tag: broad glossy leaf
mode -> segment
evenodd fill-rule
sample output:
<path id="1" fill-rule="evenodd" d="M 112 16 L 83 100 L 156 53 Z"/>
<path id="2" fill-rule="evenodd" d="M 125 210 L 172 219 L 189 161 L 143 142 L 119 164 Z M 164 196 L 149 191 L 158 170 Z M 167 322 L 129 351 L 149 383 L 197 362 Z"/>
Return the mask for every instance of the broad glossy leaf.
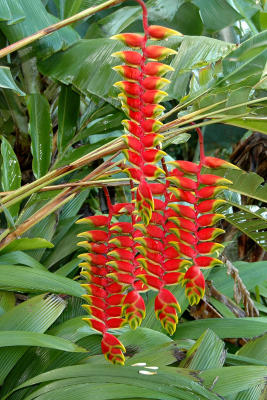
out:
<path id="1" fill-rule="evenodd" d="M 193 3 L 199 7 L 202 20 L 207 30 L 212 31 L 218 31 L 222 29 L 227 26 L 232 25 L 236 21 L 242 18 L 240 14 L 232 7 L 229 4 L 226 0 L 193 0 Z"/>
<path id="2" fill-rule="evenodd" d="M 31 138 L 31 150 L 33 157 L 33 173 L 37 179 L 41 177 L 46 174 L 49 168 L 51 160 L 52 150 L 52 129 L 50 117 L 50 109 L 49 104 L 46 98 L 40 94 L 30 94 L 27 99 L 27 105 L 29 113 L 29 131 Z"/>
<path id="3" fill-rule="evenodd" d="M 2 291 L 0 293 L 0 316 L 6 312 L 12 309 L 15 305 L 16 299 L 14 293 Z"/>
<path id="4" fill-rule="evenodd" d="M 222 64 L 224 77 L 217 82 L 219 83 L 227 81 L 227 85 L 240 82 L 245 79 L 249 77 L 252 85 L 257 83 L 260 79 L 264 68 L 266 63 L 267 51 L 266 44 L 267 34 L 267 30 L 256 35 L 242 43 L 239 47 L 235 49 L 226 56 L 223 60 Z"/>
<path id="5" fill-rule="evenodd" d="M 60 297 L 52 295 L 40 295 L 32 298 L 11 309 L 11 310 L 0 317 L 0 331 L 15 330 L 23 330 L 43 333 L 49 328 L 62 312 L 65 307 L 65 302 Z M 0 349 L 1 366 L 0 373 L 0 379 L 1 385 L 9 372 L 20 358 L 25 352 L 25 348 L 13 348 L 11 349 Z"/>
<path id="6" fill-rule="evenodd" d="M 180 98 L 185 95 L 181 91 L 180 86 L 185 78 L 188 84 L 191 74 L 187 73 L 193 69 L 202 67 L 219 60 L 228 53 L 233 48 L 232 44 L 211 38 L 205 37 L 198 37 L 186 36 L 183 40 L 177 55 L 173 59 L 170 65 L 176 70 L 166 76 L 173 82 L 172 83 L 168 92 L 169 96 L 176 98 Z"/>
<path id="7" fill-rule="evenodd" d="M 259 117 L 261 116 L 255 117 L 251 116 L 245 116 L 247 117 L 239 118 L 235 118 L 224 122 L 225 124 L 229 124 L 250 130 L 260 132 L 266 134 L 267 134 L 267 119 L 264 117 Z"/>
<path id="8" fill-rule="evenodd" d="M 204 332 L 192 347 L 188 350 L 185 359 L 178 365 L 181 367 L 193 369 L 202 370 L 219 367 L 223 367 L 225 356 L 224 343 L 210 328 Z"/>
<path id="9" fill-rule="evenodd" d="M 174 339 L 181 339 L 185 338 L 196 339 L 208 328 L 214 331 L 216 335 L 222 338 L 235 338 L 242 337 L 251 338 L 255 336 L 260 335 L 266 331 L 267 327 L 267 318 L 260 317 L 258 318 L 227 318 L 219 319 L 215 318 L 209 319 L 198 320 L 187 322 L 182 323 L 178 325 L 176 332 L 174 335 Z"/>
<path id="10" fill-rule="evenodd" d="M 12 148 L 9 142 L 2 136 L 1 151 L 2 158 L 1 173 L 1 183 L 3 191 L 11 191 L 16 189 L 21 186 L 21 172 L 18 160 L 15 153 Z M 13 218 L 17 216 L 19 209 L 20 205 L 16 204 L 8 209 L 9 212 Z"/>
<path id="11" fill-rule="evenodd" d="M 212 386 L 213 390 L 220 395 L 224 396 L 236 393 L 257 385 L 264 383 L 266 376 L 267 368 L 260 366 L 238 366 L 236 367 L 227 367 L 207 370 L 200 373 L 200 377 L 202 377 L 204 381 L 204 384 L 208 387 Z"/>
<path id="12" fill-rule="evenodd" d="M 247 289 L 251 290 L 266 279 L 266 275 L 267 261 L 261 261 L 253 263 L 244 262 L 238 261 L 240 262 L 234 262 L 234 267 L 238 268 L 239 274 Z M 221 292 L 229 297 L 233 297 L 233 290 L 234 284 L 233 280 L 227 278 L 227 272 L 225 267 L 218 267 L 213 269 L 210 273 L 209 279 L 213 281 L 214 286 Z"/>
<path id="13" fill-rule="evenodd" d="M 66 278 L 62 276 L 56 275 L 49 272 L 15 265 L 4 265 L 0 264 L 0 289 L 3 290 L 24 292 L 29 293 L 44 292 L 63 293 L 79 297 L 85 292 L 79 284 L 71 279 Z"/>
<path id="14" fill-rule="evenodd" d="M 29 267 L 43 270 L 47 269 L 35 259 L 27 254 L 21 251 L 14 251 L 6 254 L 0 255 L 0 264 L 16 264 L 29 266 Z"/>
<path id="15" fill-rule="evenodd" d="M 25 18 L 24 13 L 20 5 L 15 3 L 15 2 L 11 5 L 9 0 L 0 0 L 0 8 L 1 12 L 0 21 L 6 21 L 10 25 L 17 23 L 21 21 Z"/>
<path id="16" fill-rule="evenodd" d="M 73 137 L 77 128 L 78 119 L 79 115 L 80 103 L 80 97 L 77 93 L 72 90 L 71 86 L 62 85 L 59 97 L 58 104 L 58 128 L 57 143 L 59 152 L 62 152 L 69 143 Z"/>
<path id="17" fill-rule="evenodd" d="M 8 5 L 11 14 L 11 18 L 16 19 L 18 16 L 18 9 L 26 18 L 16 24 L 10 25 L 8 21 L 1 24 L 1 29 L 11 44 L 36 32 L 41 29 L 58 22 L 57 18 L 47 12 L 41 0 L 34 0 L 34 3 L 30 0 L 8 0 Z M 40 41 L 36 41 L 33 45 L 34 50 L 34 54 L 43 57 L 67 47 L 74 42 L 79 39 L 78 33 L 70 27 L 68 26 L 44 38 Z"/>
<path id="18" fill-rule="evenodd" d="M 1 66 L 0 69 L 0 87 L 4 88 L 5 89 L 9 89 L 15 91 L 18 95 L 23 96 L 26 94 L 22 91 L 20 89 L 15 82 L 13 78 L 9 68 L 7 67 Z M 0 5 L 1 7 L 1 3 Z"/>
<path id="19" fill-rule="evenodd" d="M 12 242 L 1 251 L 0 255 L 15 251 L 22 250 L 22 251 L 26 250 L 30 250 L 44 248 L 53 248 L 54 246 L 53 244 L 42 238 L 26 238 L 16 239 L 16 240 Z"/>
<path id="20" fill-rule="evenodd" d="M 199 8 L 192 3 L 188 2 L 183 2 L 183 4 L 179 7 L 178 11 L 175 15 L 173 21 L 173 25 L 172 27 L 185 35 L 201 35 L 203 31 L 203 23 L 199 12 Z"/>
<path id="21" fill-rule="evenodd" d="M 73 395 L 82 399 L 88 399 L 88 395 L 92 400 L 101 399 L 111 399 L 140 397 L 144 399 L 148 398 L 157 399 L 165 399 L 190 400 L 194 396 L 203 400 L 218 400 L 217 396 L 198 384 L 197 379 L 188 371 L 184 369 L 176 369 L 169 367 L 160 367 L 155 374 L 148 376 L 140 373 L 140 370 L 150 371 L 142 367 L 137 367 L 127 366 L 120 368 L 109 365 L 102 364 L 102 365 L 73 366 L 59 369 L 47 372 L 29 380 L 19 387 L 20 388 L 44 382 L 49 382 L 54 381 L 51 386 L 43 386 L 31 396 L 26 399 L 29 400 L 33 398 L 44 399 L 48 390 L 51 400 L 51 393 L 53 398 L 64 399 L 67 394 L 69 400 L 74 399 Z M 73 383 L 75 390 L 67 390 L 67 386 L 63 388 L 63 378 L 68 384 Z M 105 383 L 112 381 L 112 391 L 111 393 Z M 128 392 L 121 390 L 123 384 L 127 384 Z M 138 389 L 143 388 L 143 393 Z M 55 389 L 55 393 L 50 391 Z M 96 393 L 95 388 L 99 391 Z M 133 391 L 137 388 L 137 392 Z M 39 394 L 38 398 L 35 394 Z"/>
<path id="22" fill-rule="evenodd" d="M 85 352 L 86 350 L 76 345 L 70 341 L 65 339 L 41 333 L 35 332 L 22 331 L 6 331 L 0 332 L 0 347 L 25 346 L 32 346 L 45 347 L 64 351 L 73 352 Z"/>
<path id="23" fill-rule="evenodd" d="M 240 356 L 247 357 L 251 357 L 258 360 L 267 362 L 267 333 L 264 333 L 266 334 L 258 338 L 252 340 L 245 344 L 236 354 Z"/>

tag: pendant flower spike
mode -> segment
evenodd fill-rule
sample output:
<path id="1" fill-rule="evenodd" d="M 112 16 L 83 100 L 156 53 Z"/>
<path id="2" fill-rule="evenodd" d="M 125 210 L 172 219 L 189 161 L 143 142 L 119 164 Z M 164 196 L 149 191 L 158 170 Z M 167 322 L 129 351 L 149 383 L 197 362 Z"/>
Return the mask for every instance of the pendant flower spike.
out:
<path id="1" fill-rule="evenodd" d="M 156 119 L 164 112 L 164 107 L 159 104 L 168 93 L 161 90 L 169 81 L 163 77 L 168 71 L 173 71 L 172 67 L 161 62 L 166 57 L 176 54 L 174 50 L 161 46 L 147 44 L 148 39 L 157 40 L 163 40 L 171 36 L 181 34 L 174 30 L 157 25 L 148 26 L 146 7 L 142 1 L 137 0 L 143 9 L 143 17 L 144 35 L 133 33 L 121 33 L 110 38 L 118 40 L 133 49 L 113 53 L 113 56 L 121 60 L 126 64 L 113 67 L 124 79 L 114 84 L 121 91 L 118 96 L 122 104 L 122 108 L 128 119 L 123 121 L 126 133 L 124 140 L 128 147 L 124 152 L 126 158 L 132 166 L 125 171 L 138 185 L 135 198 L 136 208 L 144 224 L 148 225 L 154 209 L 154 202 L 152 193 L 148 184 L 148 180 L 153 180 L 165 172 L 156 165 L 161 160 L 165 153 L 157 148 L 160 144 L 163 137 L 157 132 L 162 124 Z"/>

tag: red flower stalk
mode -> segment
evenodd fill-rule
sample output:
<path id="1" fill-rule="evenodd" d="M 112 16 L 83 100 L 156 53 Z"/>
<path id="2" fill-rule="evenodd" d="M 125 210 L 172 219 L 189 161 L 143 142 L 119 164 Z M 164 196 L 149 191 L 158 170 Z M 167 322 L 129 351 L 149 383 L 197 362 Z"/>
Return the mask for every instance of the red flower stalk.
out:
<path id="1" fill-rule="evenodd" d="M 145 225 L 148 225 L 154 209 L 154 204 L 153 195 L 146 180 L 153 179 L 163 173 L 156 165 L 159 160 L 166 154 L 155 147 L 161 142 L 162 136 L 155 134 L 160 126 L 156 119 L 162 112 L 165 108 L 157 104 L 168 94 L 160 90 L 164 85 L 170 82 L 161 76 L 174 69 L 171 66 L 158 62 L 169 55 L 176 54 L 174 50 L 159 46 L 147 46 L 147 42 L 148 38 L 159 40 L 165 39 L 172 35 L 180 35 L 179 33 L 171 29 L 158 26 L 148 26 L 146 6 L 142 0 L 137 0 L 143 10 L 143 18 L 144 36 L 132 33 L 124 33 L 113 36 L 112 39 L 120 40 L 126 45 L 140 51 L 122 51 L 114 53 L 113 56 L 117 57 L 126 64 L 117 66 L 113 69 L 123 76 L 124 80 L 114 85 L 123 91 L 118 95 L 122 103 L 122 108 L 129 119 L 123 122 L 126 129 L 127 137 L 125 140 L 128 146 L 128 150 L 124 151 L 126 158 L 133 167 L 127 169 L 127 173 L 138 185 L 135 198 L 135 204 L 141 218 Z M 147 61 L 151 59 L 155 61 Z"/>

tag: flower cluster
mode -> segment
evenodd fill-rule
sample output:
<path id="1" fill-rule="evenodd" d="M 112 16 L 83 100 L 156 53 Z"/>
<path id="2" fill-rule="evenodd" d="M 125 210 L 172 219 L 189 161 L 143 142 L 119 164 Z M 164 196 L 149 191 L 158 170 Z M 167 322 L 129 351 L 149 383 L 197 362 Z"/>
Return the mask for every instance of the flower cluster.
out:
<path id="1" fill-rule="evenodd" d="M 91 316 L 83 319 L 94 329 L 103 335 L 101 344 L 103 353 L 108 360 L 116 364 L 124 364 L 124 345 L 108 330 L 118 329 L 128 323 L 132 329 L 137 329 L 145 316 L 145 303 L 140 293 L 150 289 L 157 291 L 155 299 L 155 313 L 165 330 L 171 335 L 175 332 L 180 308 L 178 301 L 167 286 L 180 284 L 185 286 L 185 293 L 191 305 L 197 304 L 204 295 L 205 287 L 205 280 L 201 270 L 221 263 L 216 254 L 223 246 L 213 240 L 225 231 L 213 226 L 224 216 L 215 212 L 224 200 L 214 198 L 232 182 L 215 175 L 202 173 L 203 167 L 213 168 L 233 168 L 233 165 L 217 158 L 205 156 L 201 131 L 197 128 L 200 147 L 200 160 L 198 164 L 186 161 L 172 161 L 167 168 L 160 146 L 163 136 L 158 133 L 161 123 L 156 119 L 162 112 L 164 108 L 158 104 L 167 94 L 161 90 L 169 81 L 161 76 L 173 69 L 159 61 L 177 52 L 165 47 L 147 44 L 148 39 L 161 40 L 178 33 L 170 29 L 158 26 L 148 26 L 145 6 L 142 0 L 136 0 L 142 5 L 144 13 L 144 35 L 129 33 L 116 35 L 112 38 L 121 40 L 128 46 L 137 50 L 121 51 L 113 54 L 126 64 L 113 68 L 123 76 L 124 80 L 114 85 L 121 90 L 119 97 L 124 111 L 129 119 L 123 121 L 126 133 L 124 137 L 127 148 L 124 153 L 130 165 L 125 171 L 129 175 L 132 192 L 132 203 L 111 204 L 107 188 L 104 188 L 109 211 L 109 215 L 97 215 L 84 218 L 77 222 L 89 224 L 90 230 L 78 235 L 87 239 L 79 244 L 88 251 L 80 256 L 84 261 L 80 264 L 85 282 L 83 286 L 88 293 L 82 297 L 89 303 L 83 306 Z"/>
<path id="2" fill-rule="evenodd" d="M 158 103 L 168 94 L 160 89 L 170 82 L 162 76 L 168 72 L 173 71 L 172 67 L 161 62 L 166 57 L 170 55 L 176 54 L 176 51 L 168 48 L 156 45 L 147 45 L 148 38 L 156 40 L 162 40 L 179 33 L 171 29 L 158 26 L 147 26 L 147 22 L 144 18 L 144 35 L 132 33 L 124 33 L 113 36 L 112 39 L 120 40 L 128 47 L 136 49 L 137 51 L 130 50 L 117 52 L 112 55 L 122 60 L 126 64 L 113 67 L 124 79 L 114 85 L 122 91 L 118 96 L 122 104 L 122 108 L 129 119 L 123 121 L 126 133 L 124 139 L 127 145 L 128 149 L 124 151 L 125 156 L 131 165 L 126 171 L 133 180 L 138 183 L 136 195 L 136 208 L 140 216 L 146 225 L 149 223 L 154 207 L 153 196 L 147 181 L 155 179 L 164 172 L 156 164 L 166 154 L 157 148 L 164 137 L 157 132 L 162 124 L 156 118 L 160 116 L 165 108 Z"/>

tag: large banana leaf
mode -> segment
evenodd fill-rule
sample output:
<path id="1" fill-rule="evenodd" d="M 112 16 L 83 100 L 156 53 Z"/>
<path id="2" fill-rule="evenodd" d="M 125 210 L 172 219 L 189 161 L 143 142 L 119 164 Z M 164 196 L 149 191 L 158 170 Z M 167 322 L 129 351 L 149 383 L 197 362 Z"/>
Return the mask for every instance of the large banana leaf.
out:
<path id="1" fill-rule="evenodd" d="M 36 296 L 31 299 L 24 302 L 7 312 L 0 317 L 0 330 L 3 331 L 19 330 L 43 333 L 49 328 L 62 312 L 65 307 L 65 302 L 60 297 L 52 295 L 43 295 L 39 296 Z M 13 348 L 0 349 L 1 368 L 0 371 L 0 383 L 1 385 L 10 371 L 25 352 L 27 348 L 23 347 L 20 348 L 16 347 L 11 347 Z"/>
<path id="2" fill-rule="evenodd" d="M 1 66 L 0 69 L 0 87 L 12 90 L 19 95 L 20 95 L 22 96 L 26 94 L 22 91 L 20 89 L 17 85 L 12 76 L 9 68 L 7 67 Z"/>
<path id="3" fill-rule="evenodd" d="M 85 292 L 79 284 L 73 280 L 62 276 L 53 274 L 50 272 L 39 269 L 35 269 L 27 267 L 14 265 L 6 265 L 0 264 L 0 289 L 2 290 L 23 292 L 30 293 L 42 292 L 63 293 L 79 297 Z"/>

